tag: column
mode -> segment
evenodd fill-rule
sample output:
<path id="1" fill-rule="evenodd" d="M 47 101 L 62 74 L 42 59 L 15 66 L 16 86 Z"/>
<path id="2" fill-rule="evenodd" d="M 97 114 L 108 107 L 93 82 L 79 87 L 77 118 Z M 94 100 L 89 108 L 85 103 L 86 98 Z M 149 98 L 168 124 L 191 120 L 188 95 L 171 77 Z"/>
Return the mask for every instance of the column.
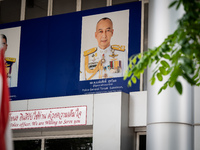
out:
<path id="1" fill-rule="evenodd" d="M 179 95 L 175 88 L 168 88 L 159 95 L 157 95 L 160 88 L 168 77 L 166 77 L 163 82 L 157 81 L 152 87 L 149 81 L 148 83 L 147 86 L 147 150 L 193 150 L 193 105 L 192 88 L 187 82 L 180 78 L 178 79 L 182 82 L 183 88 L 183 94 Z M 149 26 L 148 30 L 149 48 L 152 48 L 160 45 L 169 34 L 173 33 L 177 26 L 177 19 L 183 15 L 183 9 L 176 11 L 175 8 L 168 8 L 169 4 L 174 0 L 150 0 L 149 5 Z M 148 69 L 147 81 L 151 80 L 150 79 L 152 75 L 152 71 L 154 68 L 153 64 L 152 67 Z"/>
<path id="2" fill-rule="evenodd" d="M 199 150 L 200 148 L 200 143 L 199 141 L 200 137 L 200 108 L 199 110 L 200 106 L 200 87 L 194 87 L 194 150 Z"/>

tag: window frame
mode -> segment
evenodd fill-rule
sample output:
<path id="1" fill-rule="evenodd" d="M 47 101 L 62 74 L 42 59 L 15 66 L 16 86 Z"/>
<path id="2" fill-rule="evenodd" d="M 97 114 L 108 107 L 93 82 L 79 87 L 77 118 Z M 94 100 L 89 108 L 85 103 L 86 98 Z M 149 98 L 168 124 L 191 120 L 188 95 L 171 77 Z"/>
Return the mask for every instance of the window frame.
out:
<path id="1" fill-rule="evenodd" d="M 45 150 L 45 140 L 50 139 L 61 139 L 76 138 L 93 138 L 93 135 L 91 134 L 79 134 L 75 135 L 76 134 L 72 135 L 68 135 L 60 136 L 61 135 L 55 136 L 46 136 L 30 137 L 21 137 L 13 138 L 13 141 L 21 141 L 36 140 L 41 140 L 41 150 Z"/>

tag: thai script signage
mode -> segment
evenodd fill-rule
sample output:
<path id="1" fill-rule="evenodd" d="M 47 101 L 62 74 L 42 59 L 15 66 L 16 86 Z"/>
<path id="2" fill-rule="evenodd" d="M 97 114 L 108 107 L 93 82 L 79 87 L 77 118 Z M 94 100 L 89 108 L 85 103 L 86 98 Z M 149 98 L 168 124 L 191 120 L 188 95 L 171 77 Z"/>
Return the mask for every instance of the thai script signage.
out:
<path id="1" fill-rule="evenodd" d="M 63 108 L 45 109 L 36 110 L 20 111 L 16 111 L 10 112 L 10 118 L 11 128 L 14 129 L 22 129 L 33 128 L 52 127 L 71 126 L 86 125 L 87 123 L 87 106 L 79 106 L 75 107 L 67 107 Z"/>

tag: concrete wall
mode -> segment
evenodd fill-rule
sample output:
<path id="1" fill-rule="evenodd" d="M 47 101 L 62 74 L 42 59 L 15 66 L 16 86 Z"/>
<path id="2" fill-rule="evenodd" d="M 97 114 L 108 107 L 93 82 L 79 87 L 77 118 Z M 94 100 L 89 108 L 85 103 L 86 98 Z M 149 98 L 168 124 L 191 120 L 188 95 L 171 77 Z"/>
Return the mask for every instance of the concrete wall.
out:
<path id="1" fill-rule="evenodd" d="M 129 94 L 124 93 L 120 92 L 84 95 L 61 97 L 57 97 L 41 99 L 36 99 L 16 101 L 11 101 L 11 111 L 27 110 L 48 108 L 65 107 L 87 105 L 87 126 L 67 127 L 46 128 L 32 129 L 14 130 L 14 138 L 30 137 L 61 136 L 77 136 L 81 135 L 88 136 L 93 136 L 95 150 L 102 149 L 106 150 L 106 149 L 133 150 L 133 137 L 134 133 L 133 127 L 137 127 L 146 126 L 146 112 L 147 92 L 133 92 Z"/>
<path id="2" fill-rule="evenodd" d="M 93 109 L 94 105 L 93 104 L 95 95 L 89 94 L 91 95 L 66 96 L 68 97 L 56 97 L 41 99 L 20 100 L 16 101 L 11 101 L 11 111 L 25 110 L 38 109 L 48 108 L 63 107 L 78 106 L 83 105 L 87 105 L 87 125 L 93 125 Z M 146 122 L 147 104 L 147 91 L 143 91 L 139 92 L 131 92 L 129 95 L 129 126 L 131 127 L 135 127 L 146 126 Z"/>

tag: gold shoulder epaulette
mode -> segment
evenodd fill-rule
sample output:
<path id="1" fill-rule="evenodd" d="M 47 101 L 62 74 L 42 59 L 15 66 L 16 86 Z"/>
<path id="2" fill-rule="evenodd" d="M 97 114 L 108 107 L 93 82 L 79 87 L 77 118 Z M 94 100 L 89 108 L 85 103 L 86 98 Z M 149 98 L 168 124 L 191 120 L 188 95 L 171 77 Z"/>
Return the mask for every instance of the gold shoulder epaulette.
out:
<path id="1" fill-rule="evenodd" d="M 111 48 L 115 50 L 124 51 L 125 51 L 125 46 L 123 45 L 112 45 Z"/>
<path id="2" fill-rule="evenodd" d="M 9 62 L 16 62 L 16 58 L 6 57 L 5 60 Z"/>
<path id="3" fill-rule="evenodd" d="M 90 54 L 95 52 L 97 49 L 95 46 L 94 48 L 92 48 L 88 50 L 84 51 L 84 56 L 86 56 Z"/>

